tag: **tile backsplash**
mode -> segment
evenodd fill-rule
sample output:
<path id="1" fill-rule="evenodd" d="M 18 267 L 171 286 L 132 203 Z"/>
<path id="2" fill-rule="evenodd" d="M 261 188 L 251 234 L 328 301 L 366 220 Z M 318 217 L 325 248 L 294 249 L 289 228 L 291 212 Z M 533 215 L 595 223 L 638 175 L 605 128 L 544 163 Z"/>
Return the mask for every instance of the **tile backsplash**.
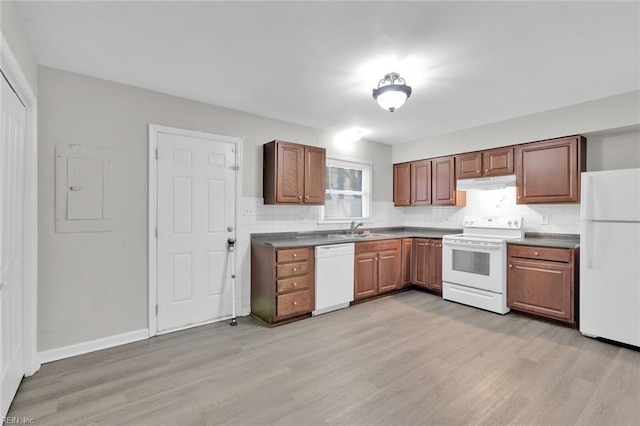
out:
<path id="1" fill-rule="evenodd" d="M 421 226 L 434 227 L 461 228 L 463 217 L 468 215 L 485 216 L 522 216 L 524 220 L 525 232 L 534 232 L 572 234 L 579 234 L 580 205 L 575 204 L 559 205 L 516 205 L 516 187 L 511 187 L 503 189 L 478 191 L 467 191 L 467 205 L 463 207 L 421 207 L 405 208 L 403 225 L 408 226 Z M 546 223 L 542 222 L 546 217 Z"/>

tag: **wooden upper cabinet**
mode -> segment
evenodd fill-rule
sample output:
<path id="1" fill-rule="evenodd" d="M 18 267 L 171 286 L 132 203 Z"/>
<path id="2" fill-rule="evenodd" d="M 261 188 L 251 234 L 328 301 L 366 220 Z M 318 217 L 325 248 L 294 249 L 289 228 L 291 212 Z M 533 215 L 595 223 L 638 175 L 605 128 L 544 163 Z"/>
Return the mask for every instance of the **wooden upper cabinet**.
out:
<path id="1" fill-rule="evenodd" d="M 432 204 L 432 186 L 431 182 L 432 160 L 422 160 L 410 163 L 410 167 L 411 183 L 410 187 L 411 197 L 411 205 L 428 205 Z"/>
<path id="2" fill-rule="evenodd" d="M 455 156 L 415 161 L 407 163 L 394 164 L 394 206 L 447 205 L 463 205 L 467 201 L 462 196 L 459 200 L 455 187 Z M 407 166 L 409 173 L 409 179 L 407 179 Z M 409 199 L 406 198 L 408 189 Z"/>
<path id="3" fill-rule="evenodd" d="M 264 145 L 263 152 L 263 195 L 265 204 L 301 204 L 320 205 L 324 204 L 325 194 L 325 175 L 326 149 L 281 141 L 273 141 Z"/>
<path id="4" fill-rule="evenodd" d="M 483 176 L 491 176 L 508 175 L 514 173 L 514 149 L 510 146 L 505 148 L 500 148 L 484 151 L 482 153 L 482 170 Z"/>
<path id="5" fill-rule="evenodd" d="M 470 152 L 472 153 L 461 154 L 456 156 L 456 175 L 457 179 L 477 178 L 482 176 L 482 152 Z"/>
<path id="6" fill-rule="evenodd" d="M 449 157 L 444 157 L 431 160 L 432 166 L 432 205 L 455 205 L 456 201 L 455 180 L 455 159 L 454 155 Z"/>
<path id="7" fill-rule="evenodd" d="M 506 175 L 514 173 L 514 149 L 510 147 L 480 151 L 457 155 L 456 158 L 456 178 L 460 179 L 484 177 Z"/>
<path id="8" fill-rule="evenodd" d="M 411 184 L 410 163 L 402 163 L 398 164 L 394 164 L 393 167 L 394 172 L 393 179 L 393 198 L 395 206 L 408 206 L 411 204 L 410 195 L 411 191 L 410 188 Z"/>
<path id="9" fill-rule="evenodd" d="M 586 170 L 586 156 L 584 155 L 586 146 L 586 139 L 580 135 L 526 144 L 517 146 L 515 150 L 515 155 L 517 183 L 517 204 L 554 203 L 578 203 L 580 199 L 580 173 Z"/>
<path id="10" fill-rule="evenodd" d="M 325 170 L 326 160 L 326 150 L 322 148 L 306 146 L 304 148 L 305 165 L 304 182 L 304 200 L 305 204 L 323 205 L 325 201 L 325 192 L 326 174 Z"/>

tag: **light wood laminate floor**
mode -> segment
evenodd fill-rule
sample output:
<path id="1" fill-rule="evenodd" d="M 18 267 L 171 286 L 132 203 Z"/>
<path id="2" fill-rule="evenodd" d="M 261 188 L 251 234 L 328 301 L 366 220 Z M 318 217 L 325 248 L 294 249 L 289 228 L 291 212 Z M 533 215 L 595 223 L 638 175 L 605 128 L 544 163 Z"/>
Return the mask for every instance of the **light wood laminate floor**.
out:
<path id="1" fill-rule="evenodd" d="M 269 330 L 251 318 L 240 318 L 237 328 L 224 323 L 213 324 L 43 365 L 38 373 L 23 381 L 8 416 L 32 418 L 37 425 L 100 424 L 292 424 L 400 424 L 486 425 L 505 424 L 569 425 L 573 424 L 640 425 L 640 352 L 583 337 L 578 331 L 512 314 L 503 316 L 452 303 L 423 292 L 409 291 Z"/>

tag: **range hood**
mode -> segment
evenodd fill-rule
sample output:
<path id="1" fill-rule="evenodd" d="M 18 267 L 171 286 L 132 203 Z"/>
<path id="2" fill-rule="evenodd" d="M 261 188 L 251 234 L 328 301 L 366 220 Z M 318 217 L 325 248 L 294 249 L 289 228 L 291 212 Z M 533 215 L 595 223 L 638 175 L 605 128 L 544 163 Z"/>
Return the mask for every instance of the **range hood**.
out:
<path id="1" fill-rule="evenodd" d="M 508 187 L 516 187 L 516 177 L 514 173 L 513 175 L 509 175 L 492 177 L 465 179 L 456 180 L 456 189 L 461 191 L 474 190 L 483 190 L 502 189 Z"/>

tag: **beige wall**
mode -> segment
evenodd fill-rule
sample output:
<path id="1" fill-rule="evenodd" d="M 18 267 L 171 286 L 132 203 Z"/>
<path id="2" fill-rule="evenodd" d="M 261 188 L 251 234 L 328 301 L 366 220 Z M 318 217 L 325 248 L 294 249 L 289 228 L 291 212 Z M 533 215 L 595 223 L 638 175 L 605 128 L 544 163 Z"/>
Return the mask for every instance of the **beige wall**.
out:
<path id="1" fill-rule="evenodd" d="M 562 108 L 557 109 L 455 132 L 405 144 L 395 145 L 393 149 L 393 162 L 396 163 L 478 150 L 576 134 L 588 134 L 640 124 L 640 90 Z"/>
<path id="2" fill-rule="evenodd" d="M 609 132 L 598 132 L 591 134 L 587 134 L 587 171 L 597 171 L 640 167 L 640 126 L 634 126 Z"/>
<path id="3" fill-rule="evenodd" d="M 21 21 L 18 15 L 13 2 L 6 0 L 0 0 L 0 27 L 2 34 L 7 41 L 11 50 L 15 56 L 33 91 L 37 94 L 37 64 L 35 60 L 28 40 L 26 34 L 22 28 Z"/>
<path id="4" fill-rule="evenodd" d="M 276 138 L 327 147 L 328 154 L 374 161 L 374 200 L 391 202 L 392 194 L 391 146 L 364 141 L 348 151 L 333 145 L 331 136 L 318 130 L 80 75 L 45 67 L 39 67 L 39 236 L 39 282 L 38 307 L 39 351 L 47 350 L 145 328 L 147 324 L 147 158 L 149 123 L 243 138 L 243 196 L 248 197 L 262 197 L 262 143 Z M 113 149 L 113 232 L 55 234 L 54 229 L 54 159 L 55 145 L 64 143 L 109 147 Z"/>

